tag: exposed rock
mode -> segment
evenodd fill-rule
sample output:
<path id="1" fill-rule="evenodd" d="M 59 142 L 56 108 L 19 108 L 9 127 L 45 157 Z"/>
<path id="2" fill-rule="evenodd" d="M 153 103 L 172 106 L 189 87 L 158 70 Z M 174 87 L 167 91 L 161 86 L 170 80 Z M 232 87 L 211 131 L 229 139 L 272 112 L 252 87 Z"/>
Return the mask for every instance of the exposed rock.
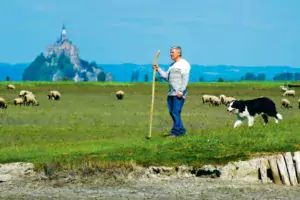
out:
<path id="1" fill-rule="evenodd" d="M 0 164 L 0 181 L 4 182 L 16 180 L 19 180 L 25 177 L 31 176 L 35 176 L 37 174 L 32 170 L 34 169 L 34 165 L 31 163 L 24 163 L 18 162 L 16 163 Z"/>
<path id="2" fill-rule="evenodd" d="M 287 168 L 290 181 L 291 185 L 296 185 L 298 184 L 297 180 L 296 173 L 293 161 L 292 156 L 290 152 L 288 152 L 284 154 L 284 156 L 286 163 Z"/>
<path id="3" fill-rule="evenodd" d="M 241 180 L 255 182 L 259 181 L 258 173 L 258 169 L 259 169 L 261 164 L 261 160 L 260 158 L 256 158 L 248 161 L 242 161 L 229 163 L 229 164 L 223 167 L 222 166 L 220 178 L 222 179 L 231 180 Z"/>
<path id="4" fill-rule="evenodd" d="M 196 176 L 207 177 L 213 178 L 220 177 L 221 173 L 220 168 L 221 170 L 221 166 L 215 166 L 217 167 L 210 165 L 205 165 L 203 166 L 197 170 L 196 175 Z"/>
<path id="5" fill-rule="evenodd" d="M 281 177 L 282 183 L 286 185 L 290 185 L 290 182 L 287 169 L 284 158 L 280 153 L 278 156 L 277 154 L 277 164 Z"/>

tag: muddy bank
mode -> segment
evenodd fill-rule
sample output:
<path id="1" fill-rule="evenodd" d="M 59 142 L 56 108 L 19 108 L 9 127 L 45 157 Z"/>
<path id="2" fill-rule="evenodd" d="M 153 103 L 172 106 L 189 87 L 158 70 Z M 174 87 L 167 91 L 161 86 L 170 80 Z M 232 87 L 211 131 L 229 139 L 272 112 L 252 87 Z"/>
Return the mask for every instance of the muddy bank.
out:
<path id="1" fill-rule="evenodd" d="M 269 184 L 251 183 L 243 181 L 231 181 L 208 178 L 191 177 L 185 178 L 173 178 L 155 179 L 151 178 L 147 179 L 142 179 L 120 182 L 122 181 L 107 181 L 99 177 L 89 178 L 83 181 L 71 182 L 64 180 L 24 181 L 16 181 L 12 183 L 0 183 L 0 199 L 57 199 L 144 199 L 252 199 L 300 199 L 300 187 L 280 186 L 273 184 Z"/>
<path id="2" fill-rule="evenodd" d="M 261 158 L 256 158 L 246 161 L 231 162 L 223 166 L 219 166 L 205 165 L 200 167 L 182 166 L 175 167 L 159 166 L 151 166 L 146 168 L 132 163 L 119 166 L 111 165 L 105 166 L 88 162 L 75 167 L 73 166 L 62 167 L 58 163 L 50 162 L 38 170 L 32 163 L 18 163 L 0 164 L 0 199 L 300 199 L 299 168 L 299 152 L 295 152 L 294 156 L 290 153 L 283 154 Z"/>

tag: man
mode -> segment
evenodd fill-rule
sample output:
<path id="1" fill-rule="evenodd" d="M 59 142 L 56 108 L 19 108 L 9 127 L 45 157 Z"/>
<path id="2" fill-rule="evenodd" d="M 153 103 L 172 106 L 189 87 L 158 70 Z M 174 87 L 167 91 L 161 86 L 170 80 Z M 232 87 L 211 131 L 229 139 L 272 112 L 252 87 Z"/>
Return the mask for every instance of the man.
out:
<path id="1" fill-rule="evenodd" d="M 187 92 L 187 87 L 189 79 L 190 67 L 189 62 L 182 58 L 182 54 L 181 47 L 177 46 L 171 48 L 170 53 L 171 58 L 174 62 L 170 66 L 167 72 L 164 71 L 156 65 L 153 65 L 153 68 L 158 71 L 161 77 L 168 81 L 169 85 L 169 90 L 167 100 L 169 112 L 173 120 L 173 126 L 170 135 L 167 137 L 175 137 L 186 134 L 186 130 L 182 122 L 181 117 L 181 112 L 183 107 Z"/>

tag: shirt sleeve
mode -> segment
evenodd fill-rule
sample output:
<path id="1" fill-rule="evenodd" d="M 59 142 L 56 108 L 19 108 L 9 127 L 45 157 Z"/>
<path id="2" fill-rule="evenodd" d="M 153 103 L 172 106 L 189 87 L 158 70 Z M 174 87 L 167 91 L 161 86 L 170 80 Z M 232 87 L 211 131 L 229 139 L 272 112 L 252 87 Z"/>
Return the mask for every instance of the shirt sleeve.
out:
<path id="1" fill-rule="evenodd" d="M 182 77 L 181 85 L 179 89 L 178 93 L 183 94 L 183 93 L 186 89 L 188 84 L 190 71 L 190 65 L 189 63 L 185 63 L 181 70 L 181 79 Z"/>
<path id="2" fill-rule="evenodd" d="M 167 79 L 168 77 L 168 73 L 164 71 L 160 68 L 157 69 L 159 70 L 157 70 L 162 78 Z"/>

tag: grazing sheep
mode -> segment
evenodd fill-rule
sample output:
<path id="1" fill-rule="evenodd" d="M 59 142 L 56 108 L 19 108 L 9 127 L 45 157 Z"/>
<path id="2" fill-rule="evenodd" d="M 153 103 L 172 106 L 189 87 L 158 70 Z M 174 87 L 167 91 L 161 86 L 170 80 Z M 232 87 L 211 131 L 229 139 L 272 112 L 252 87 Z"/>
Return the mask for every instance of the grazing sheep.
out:
<path id="1" fill-rule="evenodd" d="M 284 92 L 288 90 L 289 89 L 284 86 L 280 86 L 282 92 Z"/>
<path id="2" fill-rule="evenodd" d="M 50 99 L 51 101 L 55 99 L 54 98 L 52 95 L 48 94 L 47 96 L 49 101 Z"/>
<path id="3" fill-rule="evenodd" d="M 24 98 L 24 105 L 25 105 L 29 106 L 31 102 L 32 106 L 34 105 L 39 106 L 39 104 L 34 95 L 32 94 L 26 94 Z"/>
<path id="4" fill-rule="evenodd" d="M 34 96 L 33 93 L 30 91 L 25 90 L 21 90 L 19 94 L 19 97 L 25 97 L 25 95 L 30 94 L 32 94 L 35 98 L 35 94 Z"/>
<path id="5" fill-rule="evenodd" d="M 295 97 L 295 90 L 288 90 L 284 92 L 283 96 L 291 96 Z"/>
<path id="6" fill-rule="evenodd" d="M 226 96 L 222 94 L 221 96 L 220 94 L 220 97 L 221 103 L 227 106 L 229 103 L 235 100 L 237 100 L 233 97 L 226 97 Z"/>
<path id="7" fill-rule="evenodd" d="M 7 87 L 7 89 L 16 89 L 14 85 L 10 84 L 8 84 Z"/>
<path id="8" fill-rule="evenodd" d="M 21 105 L 24 104 L 24 99 L 22 98 L 15 98 L 13 102 L 14 102 L 14 105 L 19 105 L 17 104 Z"/>
<path id="9" fill-rule="evenodd" d="M 221 105 L 221 101 L 218 97 L 214 96 L 211 96 L 209 100 L 210 102 L 213 106 L 217 106 Z"/>
<path id="10" fill-rule="evenodd" d="M 282 99 L 281 102 L 281 108 L 288 108 L 286 109 L 292 108 L 292 107 L 290 103 L 287 99 Z"/>
<path id="11" fill-rule="evenodd" d="M 124 97 L 124 92 L 121 90 L 120 90 L 116 92 L 116 96 L 118 100 L 122 100 Z"/>
<path id="12" fill-rule="evenodd" d="M 210 97 L 214 96 L 212 95 L 203 95 L 202 98 L 203 104 L 206 102 L 210 102 Z"/>
<path id="13" fill-rule="evenodd" d="M 49 91 L 49 92 L 48 96 L 47 94 L 48 100 L 60 100 L 61 96 L 59 92 L 57 91 Z"/>
<path id="14" fill-rule="evenodd" d="M 0 108 L 7 109 L 7 105 L 6 102 L 4 98 L 0 97 Z"/>

